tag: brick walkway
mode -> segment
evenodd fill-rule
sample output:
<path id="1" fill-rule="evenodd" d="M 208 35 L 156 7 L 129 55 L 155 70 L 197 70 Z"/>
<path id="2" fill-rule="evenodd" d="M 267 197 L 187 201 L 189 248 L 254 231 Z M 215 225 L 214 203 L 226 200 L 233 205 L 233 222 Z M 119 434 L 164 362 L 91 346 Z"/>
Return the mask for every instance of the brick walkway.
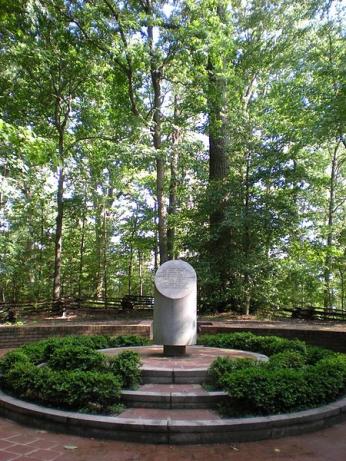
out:
<path id="1" fill-rule="evenodd" d="M 58 434 L 26 427 L 5 419 L 0 419 L 0 461 L 166 461 L 191 461 L 198 460 L 219 461 L 269 461 L 273 460 L 284 461 L 346 461 L 346 423 L 340 424 L 328 429 L 303 436 L 239 444 L 191 445 L 180 446 L 150 445 L 101 440 Z"/>
<path id="2" fill-rule="evenodd" d="M 0 461 L 196 461 L 310 461 L 346 461 L 346 422 L 321 431 L 305 435 L 265 441 L 234 444 L 194 445 L 177 446 L 128 443 L 93 439 L 54 433 L 26 427 L 0 417 Z M 0 349 L 0 356 L 6 351 Z"/>

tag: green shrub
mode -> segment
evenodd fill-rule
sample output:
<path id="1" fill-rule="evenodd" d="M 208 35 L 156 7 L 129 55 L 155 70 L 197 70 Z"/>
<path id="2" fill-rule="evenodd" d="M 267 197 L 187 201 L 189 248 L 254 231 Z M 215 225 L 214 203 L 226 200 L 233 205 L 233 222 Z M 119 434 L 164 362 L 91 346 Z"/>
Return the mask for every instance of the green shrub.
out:
<path id="1" fill-rule="evenodd" d="M 240 349 L 263 353 L 270 356 L 269 362 L 258 364 L 254 366 L 247 363 L 241 364 L 241 360 L 232 362 L 230 358 L 219 358 L 214 361 L 209 370 L 209 374 L 214 384 L 224 389 L 229 394 L 229 399 L 223 407 L 223 412 L 229 416 L 262 415 L 296 411 L 317 406 L 332 401 L 346 393 L 346 355 L 335 353 L 326 349 L 306 345 L 302 342 L 296 340 L 290 341 L 282 338 L 257 336 L 250 333 L 236 333 L 232 334 L 202 336 L 200 343 L 216 347 Z"/>
<path id="2" fill-rule="evenodd" d="M 91 404 L 96 405 L 103 409 L 119 403 L 121 388 L 121 384 L 120 379 L 110 373 L 91 371 L 83 371 L 79 370 L 71 371 L 64 371 L 60 372 L 46 367 L 38 368 L 31 364 L 17 363 L 6 375 L 6 388 L 22 398 L 39 401 L 48 405 L 74 409 L 84 408 Z"/>
<path id="3" fill-rule="evenodd" d="M 234 415 L 244 414 L 255 415 L 262 415 L 279 413 L 301 409 L 304 404 L 304 400 L 301 396 L 306 394 L 306 383 L 304 377 L 304 372 L 300 370 L 286 369 L 270 370 L 263 368 L 252 367 L 227 374 L 223 379 L 224 388 L 230 397 L 229 407 Z"/>
<path id="4" fill-rule="evenodd" d="M 63 405 L 64 407 L 76 409 L 86 407 L 91 403 L 99 405 L 102 409 L 115 404 L 119 401 L 121 389 L 121 383 L 119 379 L 111 373 L 107 373 L 94 371 L 83 371 L 79 370 L 59 372 L 42 368 L 42 384 L 47 381 L 47 388 L 39 396 L 41 401 L 47 404 L 57 406 Z"/>
<path id="5" fill-rule="evenodd" d="M 140 357 L 138 353 L 131 351 L 123 351 L 116 356 L 109 359 L 108 362 L 108 369 L 113 373 L 120 378 L 122 382 L 122 386 L 127 389 L 131 388 L 135 388 L 139 385 L 140 381 Z"/>
<path id="6" fill-rule="evenodd" d="M 333 357 L 336 353 L 332 351 L 321 347 L 307 345 L 306 358 L 306 363 L 309 365 L 313 365 L 320 361 L 320 360 Z"/>
<path id="7" fill-rule="evenodd" d="M 30 361 L 24 362 L 18 362 L 13 365 L 4 375 L 2 380 L 2 384 L 4 388 L 12 392 L 17 396 L 24 398 L 28 397 L 27 396 L 28 390 L 34 387 L 34 381 L 39 373 L 39 369 Z"/>
<path id="8" fill-rule="evenodd" d="M 272 369 L 285 368 L 291 369 L 295 369 L 304 368 L 306 361 L 306 356 L 298 352 L 294 351 L 285 351 L 272 355 L 267 365 L 268 368 Z"/>
<path id="9" fill-rule="evenodd" d="M 208 371 L 208 381 L 213 387 L 218 388 L 222 388 L 224 384 L 223 379 L 228 373 L 232 373 L 236 371 L 252 367 L 259 366 L 259 362 L 252 359 L 232 359 L 228 357 L 218 357 L 212 364 Z"/>
<path id="10" fill-rule="evenodd" d="M 296 351 L 305 354 L 306 352 L 306 346 L 304 342 L 296 339 L 294 340 L 288 340 L 284 338 L 273 336 L 260 336 L 247 332 L 240 332 L 238 333 L 208 335 L 203 335 L 199 340 L 199 344 L 211 347 L 229 348 L 250 351 L 264 354 L 269 356 L 275 354 L 286 351 Z"/>
<path id="11" fill-rule="evenodd" d="M 29 359 L 34 363 L 36 364 L 40 363 L 45 360 L 44 354 L 46 346 L 47 340 L 42 340 L 42 341 L 31 343 L 24 346 L 23 346 L 17 350 L 19 350 L 26 354 Z"/>
<path id="12" fill-rule="evenodd" d="M 77 347 L 82 347 L 92 349 L 100 349 L 109 347 L 110 341 L 110 337 L 106 336 L 67 336 L 69 337 L 54 338 L 44 341 L 45 348 L 44 349 L 44 355 L 43 359 L 47 361 L 56 350 L 66 346 Z"/>
<path id="13" fill-rule="evenodd" d="M 140 380 L 139 354 L 126 350 L 113 360 L 107 360 L 104 355 L 94 350 L 112 347 L 117 343 L 122 346 L 129 345 L 138 345 L 149 342 L 144 338 L 129 336 L 112 338 L 108 336 L 71 336 L 73 337 L 52 338 L 27 345 L 7 354 L 0 362 L 0 370 L 3 374 L 1 381 L 2 387 L 11 393 L 22 398 L 64 408 L 96 412 L 111 413 L 121 408 L 120 395 L 122 385 L 128 387 L 137 386 Z M 36 366 L 45 362 L 47 366 Z"/>
<path id="14" fill-rule="evenodd" d="M 49 368 L 50 367 L 57 370 L 71 370 L 78 369 L 86 371 L 89 370 L 99 370 L 103 367 L 104 357 L 102 354 L 97 352 L 86 346 L 79 346 L 68 344 L 55 349 L 51 354 L 48 361 Z"/>
<path id="15" fill-rule="evenodd" d="M 55 350 L 67 345 L 74 346 L 87 347 L 91 349 L 103 349 L 116 347 L 137 346 L 148 344 L 149 342 L 146 338 L 133 335 L 128 335 L 113 337 L 101 335 L 94 336 L 78 336 L 56 337 L 26 345 L 20 348 L 34 363 L 47 362 Z"/>
<path id="16" fill-rule="evenodd" d="M 0 371 L 2 374 L 6 374 L 12 367 L 18 363 L 30 363 L 30 359 L 29 358 L 25 353 L 20 350 L 16 350 L 9 352 L 1 359 L 0 364 Z"/>
<path id="17" fill-rule="evenodd" d="M 305 376 L 309 392 L 305 397 L 305 400 L 308 406 L 314 406 L 334 400 L 346 392 L 346 358 L 345 354 L 338 354 L 334 353 L 333 355 L 320 361 L 313 366 L 308 367 Z"/>
<path id="18" fill-rule="evenodd" d="M 130 347 L 146 345 L 150 343 L 151 342 L 147 339 L 143 337 L 132 335 L 126 335 L 122 336 L 119 336 L 110 338 L 109 345 L 108 347 L 112 348 L 119 347 Z"/>

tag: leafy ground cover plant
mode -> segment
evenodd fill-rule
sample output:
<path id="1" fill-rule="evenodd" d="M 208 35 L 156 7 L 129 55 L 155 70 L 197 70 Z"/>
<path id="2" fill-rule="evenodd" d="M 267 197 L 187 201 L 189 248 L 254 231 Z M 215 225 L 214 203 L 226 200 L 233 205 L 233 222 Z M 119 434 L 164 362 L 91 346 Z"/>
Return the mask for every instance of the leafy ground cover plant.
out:
<path id="1" fill-rule="evenodd" d="M 1 387 L 12 394 L 24 399 L 41 403 L 52 406 L 86 412 L 100 413 L 109 413 L 120 408 L 121 389 L 138 386 L 140 379 L 140 359 L 138 353 L 125 350 L 112 359 L 95 350 L 97 349 L 114 347 L 120 343 L 122 347 L 145 344 L 149 343 L 145 338 L 130 336 L 117 337 L 99 336 L 81 337 L 75 336 L 63 338 L 54 338 L 27 345 L 9 353 L 0 361 Z"/>

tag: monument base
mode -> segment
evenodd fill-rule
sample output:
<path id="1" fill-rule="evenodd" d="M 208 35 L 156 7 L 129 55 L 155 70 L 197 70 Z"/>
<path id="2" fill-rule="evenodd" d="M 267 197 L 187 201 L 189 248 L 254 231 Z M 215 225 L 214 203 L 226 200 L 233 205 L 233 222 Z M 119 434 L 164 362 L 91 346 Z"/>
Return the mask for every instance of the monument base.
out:
<path id="1" fill-rule="evenodd" d="M 165 345 L 163 346 L 164 356 L 171 357 L 173 357 L 182 356 L 186 354 L 186 347 L 184 344 L 183 346 L 177 345 Z"/>

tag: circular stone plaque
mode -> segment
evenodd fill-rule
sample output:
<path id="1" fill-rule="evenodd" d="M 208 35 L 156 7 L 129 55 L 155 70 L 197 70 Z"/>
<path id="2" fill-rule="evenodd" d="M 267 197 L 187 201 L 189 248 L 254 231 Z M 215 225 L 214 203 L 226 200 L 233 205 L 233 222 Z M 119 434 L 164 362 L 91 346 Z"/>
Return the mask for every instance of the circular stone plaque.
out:
<path id="1" fill-rule="evenodd" d="M 179 299 L 185 297 L 195 289 L 197 277 L 195 272 L 191 265 L 181 260 L 172 260 L 166 262 L 160 266 L 155 276 L 155 286 L 159 293 L 168 298 L 175 299 Z"/>

